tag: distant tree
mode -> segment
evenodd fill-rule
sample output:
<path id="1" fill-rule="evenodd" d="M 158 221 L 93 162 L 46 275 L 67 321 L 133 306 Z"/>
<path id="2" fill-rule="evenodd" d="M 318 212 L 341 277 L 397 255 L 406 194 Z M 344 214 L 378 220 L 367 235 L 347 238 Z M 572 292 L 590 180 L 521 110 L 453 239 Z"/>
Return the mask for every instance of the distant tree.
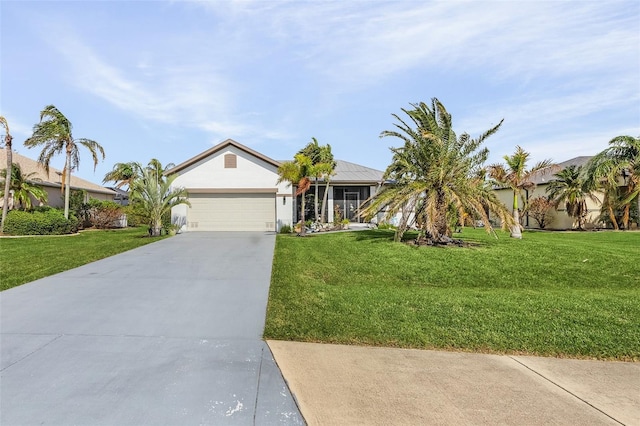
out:
<path id="1" fill-rule="evenodd" d="M 310 177 L 313 171 L 313 167 L 311 159 L 305 155 L 299 153 L 294 156 L 294 161 L 288 161 L 284 162 L 279 166 L 278 171 L 279 178 L 277 183 L 286 182 L 293 186 L 296 186 L 295 196 L 302 195 L 301 208 L 301 235 L 306 235 L 305 223 L 305 194 L 310 189 L 311 185 Z"/>
<path id="2" fill-rule="evenodd" d="M 5 133 L 4 140 L 7 160 L 5 174 L 10 177 L 13 176 L 12 169 L 12 138 L 8 124 L 4 116 L 0 116 L 0 124 L 4 129 Z M 2 234 L 4 230 L 4 226 L 8 210 L 8 203 L 10 192 L 11 179 L 5 179 L 3 199 L 2 215 L 0 225 L 0 234 Z"/>
<path id="3" fill-rule="evenodd" d="M 159 236 L 162 228 L 162 217 L 171 211 L 172 207 L 182 204 L 190 205 L 188 198 L 188 194 L 184 188 L 172 188 L 172 184 L 176 177 L 176 175 L 165 178 L 160 178 L 152 168 L 143 168 L 141 177 L 133 182 L 133 186 L 131 194 L 132 201 L 139 211 L 147 218 L 150 229 L 151 236 Z"/>
<path id="4" fill-rule="evenodd" d="M 509 188 L 513 191 L 513 200 L 512 211 L 514 224 L 511 228 L 511 238 L 522 238 L 518 202 L 523 190 L 532 190 L 537 185 L 531 180 L 535 173 L 552 165 L 552 160 L 544 160 L 539 162 L 531 168 L 527 169 L 527 164 L 530 154 L 517 145 L 514 155 L 505 155 L 503 158 L 507 165 L 495 164 L 488 167 L 489 176 L 499 185 L 505 186 Z"/>
<path id="5" fill-rule="evenodd" d="M 530 199 L 528 203 L 527 214 L 535 220 L 538 224 L 541 229 L 545 229 L 550 222 L 552 218 L 552 211 L 555 207 L 555 203 L 547 197 L 539 196 L 534 198 Z"/>
<path id="6" fill-rule="evenodd" d="M 393 182 L 372 197 L 369 204 L 362 210 L 361 215 L 371 217 L 383 210 L 387 220 L 401 211 L 415 210 L 416 221 L 420 226 L 420 241 L 430 244 L 450 243 L 453 231 L 451 227 L 451 210 L 459 212 L 461 218 L 465 212 L 481 219 L 489 233 L 493 230 L 486 210 L 495 212 L 507 226 L 512 222 L 508 211 L 485 180 L 478 178 L 479 172 L 488 156 L 488 148 L 480 148 L 485 139 L 497 132 L 503 121 L 475 139 L 466 133 L 457 136 L 453 129 L 451 116 L 439 100 L 433 97 L 431 107 L 424 103 L 412 104 L 413 109 L 408 110 L 402 109 L 410 121 L 404 121 L 400 116 L 392 114 L 398 121 L 395 131 L 382 131 L 381 137 L 395 137 L 405 142 L 402 147 L 392 148 L 393 156 L 392 162 L 385 171 L 384 178 Z M 399 242 L 407 228 L 407 222 L 398 226 L 394 239 Z"/>
<path id="7" fill-rule="evenodd" d="M 550 181 L 546 189 L 550 199 L 555 203 L 556 207 L 563 202 L 568 215 L 573 218 L 579 230 L 583 230 L 588 211 L 586 200 L 590 199 L 594 201 L 599 201 L 588 188 L 583 179 L 582 167 L 572 165 L 562 170 L 554 175 L 554 179 Z"/>
<path id="8" fill-rule="evenodd" d="M 139 163 L 135 162 L 130 162 L 126 163 L 117 163 L 114 165 L 112 170 L 106 173 L 103 179 L 103 184 L 109 182 L 114 182 L 116 188 L 121 188 L 126 185 L 130 190 L 134 180 L 141 175 L 141 168 Z"/>
<path id="9" fill-rule="evenodd" d="M 618 136 L 609 141 L 609 147 L 592 158 L 586 166 L 586 182 L 592 188 L 600 187 L 609 193 L 606 197 L 611 198 L 617 193 L 619 197 L 619 203 L 623 211 L 622 224 L 625 229 L 629 229 L 629 222 L 631 210 L 631 205 L 634 199 L 637 203 L 640 216 L 640 137 L 634 137 L 628 136 Z M 614 218 L 614 228 L 619 228 Z M 610 207 L 617 203 L 609 202 Z"/>
<path id="10" fill-rule="evenodd" d="M 36 177 L 36 173 L 23 174 L 19 164 L 13 163 L 11 169 L 12 176 L 7 180 L 7 169 L 0 170 L 0 178 L 4 179 L 2 192 L 3 200 L 7 191 L 6 183 L 10 181 L 9 192 L 13 191 L 13 205 L 25 210 L 30 210 L 32 207 L 32 198 L 42 203 L 46 203 L 47 199 L 47 192 L 40 186 L 36 184 L 43 181 Z"/>
<path id="11" fill-rule="evenodd" d="M 24 145 L 30 148 L 42 146 L 42 150 L 38 159 L 48 174 L 50 161 L 54 155 L 64 152 L 66 157 L 63 172 L 63 186 L 65 191 L 64 202 L 64 215 L 68 220 L 69 214 L 69 206 L 71 179 L 71 173 L 78 168 L 80 159 L 78 145 L 84 146 L 93 156 L 94 171 L 99 159 L 98 153 L 105 159 L 104 148 L 97 142 L 86 138 L 75 139 L 72 134 L 72 124 L 54 105 L 48 105 L 40 112 L 40 122 L 34 126 L 32 136 L 25 141 Z"/>

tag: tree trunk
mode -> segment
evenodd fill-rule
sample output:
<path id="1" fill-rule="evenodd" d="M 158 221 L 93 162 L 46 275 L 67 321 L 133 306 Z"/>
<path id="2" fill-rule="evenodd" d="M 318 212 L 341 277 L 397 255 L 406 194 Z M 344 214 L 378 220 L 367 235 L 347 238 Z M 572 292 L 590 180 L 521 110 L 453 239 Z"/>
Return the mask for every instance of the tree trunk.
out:
<path id="1" fill-rule="evenodd" d="M 629 203 L 625 205 L 623 212 L 622 222 L 623 222 L 624 229 L 627 230 L 629 229 L 630 209 L 630 203 Z"/>
<path id="2" fill-rule="evenodd" d="M 512 238 L 521 239 L 522 235 L 520 227 L 519 215 L 518 206 L 518 195 L 517 191 L 514 191 L 513 208 L 513 212 L 514 224 L 511 228 L 511 232 L 510 235 Z"/>
<path id="3" fill-rule="evenodd" d="M 314 178 L 315 184 L 314 204 L 314 216 L 316 223 L 319 219 L 318 206 L 318 178 L 316 177 Z"/>
<path id="4" fill-rule="evenodd" d="M 320 221 L 322 223 L 326 223 L 325 220 L 325 212 L 329 189 L 330 180 L 328 174 L 327 177 L 327 183 L 326 181 L 325 191 L 323 195 L 322 206 L 321 204 Z"/>
<path id="5" fill-rule="evenodd" d="M 4 230 L 4 226 L 6 218 L 8 211 L 8 205 L 11 185 L 12 169 L 12 137 L 7 130 L 7 134 L 5 137 L 5 142 L 7 162 L 4 193 L 3 200 L 2 215 L 0 225 L 0 235 Z"/>
<path id="6" fill-rule="evenodd" d="M 306 235 L 305 216 L 305 198 L 306 192 L 303 192 L 301 198 L 301 226 L 300 235 L 302 236 Z"/>
<path id="7" fill-rule="evenodd" d="M 67 220 L 69 217 L 70 190 L 71 180 L 71 150 L 69 144 L 67 147 L 67 155 L 65 169 L 66 173 L 65 178 L 66 183 L 65 186 L 64 211 L 64 215 Z"/>
<path id="8" fill-rule="evenodd" d="M 607 209 L 609 217 L 615 230 L 619 230 L 619 227 L 613 209 L 611 205 L 609 205 Z"/>

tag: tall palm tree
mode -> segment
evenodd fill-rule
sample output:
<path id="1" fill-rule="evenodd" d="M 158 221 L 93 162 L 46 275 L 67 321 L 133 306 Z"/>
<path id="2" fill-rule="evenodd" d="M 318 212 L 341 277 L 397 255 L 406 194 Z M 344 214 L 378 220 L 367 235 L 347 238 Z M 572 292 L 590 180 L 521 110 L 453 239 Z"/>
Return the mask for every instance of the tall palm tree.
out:
<path id="1" fill-rule="evenodd" d="M 518 145 L 513 155 L 506 155 L 503 157 L 507 165 L 495 164 L 488 167 L 489 176 L 496 181 L 499 185 L 503 185 L 513 190 L 513 201 L 512 212 L 515 224 L 511 227 L 511 237 L 520 239 L 522 236 L 519 218 L 518 201 L 523 190 L 531 190 L 536 186 L 532 179 L 535 173 L 552 165 L 552 161 L 547 159 L 539 162 L 531 168 L 527 169 L 527 164 L 530 154 Z"/>
<path id="2" fill-rule="evenodd" d="M 598 202 L 599 201 L 592 192 L 585 184 L 583 178 L 582 167 L 572 165 L 562 170 L 554 175 L 554 180 L 550 181 L 546 189 L 549 196 L 556 206 L 564 202 L 567 213 L 576 222 L 578 230 L 583 230 L 586 217 L 588 213 L 587 203 L 587 199 Z"/>
<path id="3" fill-rule="evenodd" d="M 634 198 L 638 203 L 639 217 L 640 215 L 640 137 L 627 136 L 618 136 L 609 141 L 609 147 L 599 153 L 590 160 L 586 167 L 587 181 L 591 187 L 601 186 L 610 192 L 620 192 L 620 201 L 623 211 L 622 223 L 625 229 L 629 229 L 630 208 Z M 618 187 L 622 187 L 622 191 L 619 191 Z"/>
<path id="4" fill-rule="evenodd" d="M 144 168 L 139 179 L 134 180 L 131 195 L 132 201 L 138 205 L 149 221 L 150 232 L 152 236 L 159 236 L 161 231 L 163 215 L 171 211 L 172 207 L 182 204 L 190 205 L 187 191 L 183 188 L 173 188 L 171 186 L 177 175 L 172 176 L 165 179 L 158 179 L 157 175 L 152 169 Z"/>
<path id="5" fill-rule="evenodd" d="M 320 218 L 320 222 L 323 223 L 325 222 L 325 212 L 330 184 L 331 178 L 335 173 L 335 169 L 337 165 L 331 150 L 331 146 L 328 144 L 321 147 L 320 154 L 320 161 L 322 165 L 321 169 L 322 177 L 325 181 L 325 190 L 323 196 L 321 208 Z"/>
<path id="6" fill-rule="evenodd" d="M 32 148 L 38 146 L 43 146 L 38 159 L 48 174 L 50 161 L 54 155 L 65 152 L 65 165 L 63 169 L 63 185 L 65 193 L 64 215 L 67 219 L 69 215 L 69 208 L 71 173 L 78 168 L 80 159 L 78 145 L 85 146 L 93 156 L 94 170 L 99 160 L 98 153 L 105 159 L 104 148 L 96 141 L 84 138 L 74 139 L 72 132 L 72 124 L 54 105 L 48 105 L 40 112 L 40 122 L 33 127 L 33 135 L 24 142 L 25 146 Z"/>
<path id="7" fill-rule="evenodd" d="M 421 237 L 428 243 L 438 244 L 449 242 L 452 232 L 450 221 L 450 211 L 469 213 L 483 221 L 488 232 L 493 231 L 486 209 L 495 212 L 507 226 L 512 222 L 508 211 L 485 180 L 478 178 L 479 172 L 488 156 L 488 148 L 479 149 L 485 139 L 499 130 L 501 122 L 475 139 L 466 133 L 457 136 L 453 129 L 451 116 L 439 100 L 433 97 L 431 107 L 424 103 L 412 104 L 413 110 L 401 109 L 411 120 L 405 121 L 397 115 L 392 114 L 398 121 L 395 131 L 383 131 L 380 137 L 397 137 L 405 143 L 401 148 L 391 148 L 394 155 L 392 162 L 385 172 L 384 178 L 394 182 L 370 198 L 370 203 L 361 212 L 361 216 L 370 217 L 383 210 L 387 219 L 404 209 L 415 207 L 416 221 L 421 229 Z M 394 240 L 399 241 L 406 229 L 406 225 L 399 227 Z"/>
<path id="8" fill-rule="evenodd" d="M 7 160 L 5 172 L 9 177 L 13 176 L 12 169 L 12 138 L 8 124 L 4 116 L 0 116 L 0 124 L 4 129 L 5 133 L 4 140 Z M 2 215 L 0 225 L 0 234 L 3 233 L 6 218 L 8 210 L 8 204 L 11 180 L 12 179 L 5 179 L 5 182 L 3 200 Z"/>
<path id="9" fill-rule="evenodd" d="M 335 168 L 335 164 L 331 153 L 331 149 L 329 145 L 324 146 L 320 146 L 318 140 L 312 136 L 312 141 L 297 153 L 307 156 L 311 160 L 312 166 L 310 173 L 313 179 L 315 191 L 314 196 L 314 220 L 324 222 L 319 212 L 319 183 L 320 179 L 330 180 L 328 178 Z M 323 204 L 321 209 L 323 217 L 326 204 Z M 325 191 L 324 201 L 328 192 Z"/>
<path id="10" fill-rule="evenodd" d="M 279 177 L 277 184 L 284 182 L 289 182 L 290 185 L 295 185 L 296 189 L 295 196 L 302 195 L 301 200 L 301 235 L 306 235 L 305 223 L 305 194 L 310 189 L 311 185 L 310 177 L 313 171 L 313 167 L 311 159 L 305 155 L 299 153 L 294 156 L 294 161 L 287 161 L 282 163 L 278 168 L 278 173 Z"/>
<path id="11" fill-rule="evenodd" d="M 28 210 L 32 208 L 32 198 L 42 203 L 46 203 L 47 199 L 47 192 L 41 187 L 36 184 L 43 181 L 36 177 L 37 173 L 35 172 L 24 175 L 19 164 L 13 163 L 11 169 L 11 178 L 7 180 L 7 169 L 0 170 L 0 178 L 4 179 L 4 188 L 1 190 L 3 198 L 7 191 L 6 182 L 10 182 L 9 191 L 13 191 L 13 206 L 19 206 L 23 209 Z"/>

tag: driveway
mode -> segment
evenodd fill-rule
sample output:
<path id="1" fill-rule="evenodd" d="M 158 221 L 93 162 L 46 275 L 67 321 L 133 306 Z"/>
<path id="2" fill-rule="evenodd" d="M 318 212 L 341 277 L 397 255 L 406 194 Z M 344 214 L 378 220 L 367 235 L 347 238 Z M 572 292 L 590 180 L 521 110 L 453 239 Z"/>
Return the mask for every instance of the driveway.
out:
<path id="1" fill-rule="evenodd" d="M 240 425 L 261 424 L 305 424 L 268 347 L 262 339 L 275 236 L 257 233 L 186 233 L 0 293 L 1 346 L 0 425 L 48 424 L 171 425 L 208 424 Z"/>

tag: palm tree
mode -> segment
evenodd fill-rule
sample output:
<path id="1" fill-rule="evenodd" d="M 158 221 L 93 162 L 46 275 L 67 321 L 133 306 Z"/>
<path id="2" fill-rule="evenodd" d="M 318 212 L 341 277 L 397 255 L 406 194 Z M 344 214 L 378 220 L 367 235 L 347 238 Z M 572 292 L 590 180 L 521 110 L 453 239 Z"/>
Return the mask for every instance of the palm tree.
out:
<path id="1" fill-rule="evenodd" d="M 4 127 L 5 134 L 4 139 L 7 161 L 5 172 L 9 177 L 13 176 L 12 169 L 12 138 L 8 124 L 6 120 L 3 116 L 0 116 L 0 126 Z M 5 182 L 3 200 L 2 215 L 0 225 L 0 234 L 3 233 L 6 218 L 8 210 L 8 204 L 11 180 L 12 179 L 5 179 Z"/>
<path id="2" fill-rule="evenodd" d="M 277 184 L 285 181 L 296 186 L 295 196 L 302 195 L 301 200 L 301 235 L 306 235 L 305 222 L 305 194 L 311 186 L 311 182 L 310 177 L 313 170 L 312 162 L 310 158 L 303 154 L 298 153 L 294 157 L 294 161 L 287 161 L 282 163 L 278 168 L 278 173 L 279 177 Z"/>
<path id="3" fill-rule="evenodd" d="M 439 100 L 433 97 L 431 107 L 424 103 L 412 104 L 413 109 L 403 111 L 410 119 L 409 124 L 397 115 L 392 115 L 400 122 L 394 126 L 399 130 L 381 132 L 381 137 L 396 137 L 404 142 L 404 146 L 391 149 L 394 155 L 391 165 L 385 170 L 384 179 L 393 181 L 368 200 L 369 204 L 362 210 L 361 215 L 369 218 L 383 210 L 387 220 L 401 211 L 415 210 L 416 221 L 421 231 L 420 238 L 431 244 L 451 242 L 451 211 L 469 213 L 483 221 L 488 233 L 493 230 L 486 211 L 494 211 L 502 220 L 505 225 L 512 224 L 509 212 L 479 173 L 488 156 L 488 148 L 479 149 L 485 139 L 497 131 L 503 121 L 474 140 L 465 132 L 458 137 L 453 129 L 451 116 Z M 399 241 L 407 227 L 407 222 L 400 224 L 394 240 Z"/>
<path id="4" fill-rule="evenodd" d="M 325 181 L 325 190 L 323 195 L 322 206 L 321 204 L 320 222 L 323 223 L 325 222 L 325 212 L 331 178 L 335 173 L 335 169 L 337 165 L 336 161 L 335 161 L 331 150 L 331 146 L 328 144 L 321 147 L 320 154 L 320 164 L 323 165 L 319 168 L 322 175 L 322 177 Z"/>
<path id="5" fill-rule="evenodd" d="M 572 165 L 562 170 L 554 175 L 555 179 L 550 182 L 546 189 L 550 199 L 555 203 L 556 207 L 560 204 L 564 203 L 568 215 L 575 220 L 579 230 L 583 230 L 584 224 L 588 211 L 586 200 L 599 201 L 587 187 L 583 179 L 582 167 Z"/>
<path id="6" fill-rule="evenodd" d="M 28 210 L 32 208 L 32 198 L 42 203 L 46 203 L 47 199 L 47 192 L 41 187 L 32 183 L 42 182 L 42 180 L 34 176 L 36 172 L 31 173 L 24 175 L 19 164 L 13 163 L 11 169 L 11 178 L 7 180 L 7 169 L 0 170 L 0 177 L 4 179 L 4 189 L 1 190 L 3 198 L 7 191 L 6 183 L 10 181 L 9 192 L 13 191 L 13 206 L 19 205 L 23 210 Z"/>
<path id="7" fill-rule="evenodd" d="M 172 176 L 165 179 L 160 179 L 152 169 L 144 168 L 139 179 L 134 180 L 131 194 L 131 198 L 145 215 L 149 221 L 150 232 L 151 236 L 159 236 L 162 228 L 162 216 L 171 211 L 172 207 L 182 204 L 190 205 L 187 191 L 183 188 L 172 188 L 171 186 L 177 175 Z"/>
<path id="8" fill-rule="evenodd" d="M 335 168 L 335 162 L 332 155 L 330 145 L 320 146 L 316 138 L 312 136 L 312 141 L 297 153 L 307 156 L 311 160 L 312 166 L 310 175 L 313 179 L 315 189 L 314 200 L 314 220 L 324 222 L 324 213 L 326 202 L 329 178 Z M 326 185 L 321 212 L 320 214 L 318 208 L 319 188 L 319 179 L 326 179 Z"/>
<path id="9" fill-rule="evenodd" d="M 513 155 L 506 155 L 503 157 L 507 165 L 495 164 L 488 167 L 489 176 L 496 181 L 497 184 L 505 186 L 513 190 L 513 207 L 512 212 L 515 224 L 511 227 L 511 237 L 520 239 L 522 237 L 519 219 L 518 200 L 521 196 L 522 190 L 530 190 L 534 189 L 536 185 L 532 180 L 533 175 L 539 171 L 553 165 L 552 161 L 547 159 L 539 162 L 529 169 L 527 169 L 527 164 L 530 154 L 518 145 Z"/>
<path id="10" fill-rule="evenodd" d="M 117 163 L 114 165 L 112 170 L 106 173 L 103 179 L 102 183 L 114 182 L 116 188 L 120 188 L 126 185 L 130 189 L 131 189 L 133 181 L 140 176 L 141 167 L 139 163 L 135 162 L 129 162 L 125 163 Z"/>
<path id="11" fill-rule="evenodd" d="M 619 202 L 623 210 L 622 222 L 625 229 L 629 229 L 630 209 L 632 201 L 636 198 L 640 217 L 640 137 L 634 137 L 628 136 L 618 136 L 609 141 L 609 147 L 592 158 L 586 166 L 587 183 L 593 188 L 600 186 L 612 194 L 619 191 L 618 187 L 622 187 Z M 616 221 L 613 226 L 616 227 Z"/>
<path id="12" fill-rule="evenodd" d="M 65 198 L 64 213 L 66 219 L 69 215 L 69 208 L 71 173 L 79 167 L 79 154 L 78 145 L 85 146 L 93 156 L 94 170 L 99 160 L 98 153 L 105 159 L 104 148 L 97 142 L 86 138 L 74 139 L 72 132 L 72 124 L 54 105 L 48 105 L 40 112 L 40 122 L 33 127 L 33 135 L 24 142 L 25 146 L 32 148 L 38 146 L 43 146 L 38 160 L 44 167 L 46 172 L 49 173 L 49 165 L 53 156 L 64 151 L 66 156 L 63 172 L 63 186 L 65 190 Z"/>

